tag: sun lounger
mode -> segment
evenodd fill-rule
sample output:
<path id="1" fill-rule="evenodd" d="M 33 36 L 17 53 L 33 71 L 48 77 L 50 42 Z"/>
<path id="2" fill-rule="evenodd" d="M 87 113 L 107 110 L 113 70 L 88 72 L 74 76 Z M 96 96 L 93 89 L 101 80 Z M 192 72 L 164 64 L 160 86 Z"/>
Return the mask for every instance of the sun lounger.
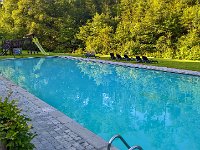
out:
<path id="1" fill-rule="evenodd" d="M 142 56 L 143 62 L 148 63 L 158 63 L 158 61 L 156 60 L 149 60 L 146 56 Z"/>
<path id="2" fill-rule="evenodd" d="M 136 56 L 136 62 L 143 62 L 143 60 L 139 57 L 141 56 Z"/>
<path id="3" fill-rule="evenodd" d="M 120 56 L 122 55 L 116 54 L 116 58 L 119 60 L 123 60 L 124 59 Z"/>
<path id="4" fill-rule="evenodd" d="M 134 58 L 130 58 L 128 55 L 124 54 L 125 61 L 126 60 L 128 61 L 135 60 Z"/>
<path id="5" fill-rule="evenodd" d="M 110 56 L 112 60 L 115 60 L 116 58 L 114 55 L 114 53 L 110 53 Z"/>

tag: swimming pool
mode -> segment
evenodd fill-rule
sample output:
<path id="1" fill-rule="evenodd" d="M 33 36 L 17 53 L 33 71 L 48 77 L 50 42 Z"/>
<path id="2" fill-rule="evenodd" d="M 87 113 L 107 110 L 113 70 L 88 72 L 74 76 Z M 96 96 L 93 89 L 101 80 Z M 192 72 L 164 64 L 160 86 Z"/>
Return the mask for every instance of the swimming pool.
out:
<path id="1" fill-rule="evenodd" d="M 115 134 L 119 133 L 127 140 L 130 145 L 141 145 L 144 149 L 149 150 L 187 149 L 200 150 L 200 130 L 199 126 L 200 122 L 200 77 L 176 74 L 165 72 L 139 69 L 96 63 L 57 58 L 36 58 L 34 59 L 20 59 L 0 61 L 0 71 L 3 76 L 8 78 L 19 85 L 23 87 L 44 101 L 53 106 L 103 138 L 107 141 Z M 113 143 L 122 149 L 125 148 L 119 142 Z"/>

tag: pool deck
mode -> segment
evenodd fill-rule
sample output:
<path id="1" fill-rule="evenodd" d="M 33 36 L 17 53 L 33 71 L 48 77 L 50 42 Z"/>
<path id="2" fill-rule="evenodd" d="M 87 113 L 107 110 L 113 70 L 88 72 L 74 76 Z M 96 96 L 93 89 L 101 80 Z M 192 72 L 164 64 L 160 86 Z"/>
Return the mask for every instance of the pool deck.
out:
<path id="1" fill-rule="evenodd" d="M 33 121 L 29 122 L 34 126 L 32 132 L 34 132 L 38 135 L 31 142 L 36 146 L 35 150 L 106 150 L 108 142 L 106 142 L 98 136 L 93 133 L 62 113 L 56 109 L 41 100 L 15 84 L 1 76 L 0 77 L 0 95 L 3 99 L 11 93 L 10 99 L 14 99 L 18 100 L 18 106 L 22 109 L 22 113 L 28 116 Z M 115 150 L 114 146 L 111 150 Z"/>
<path id="2" fill-rule="evenodd" d="M 75 57 L 71 56 L 58 56 L 61 58 L 72 59 L 86 61 L 101 63 L 105 64 L 109 64 L 122 66 L 134 68 L 138 68 L 151 70 L 155 70 L 159 71 L 175 73 L 179 74 L 183 74 L 196 76 L 200 76 L 200 72 L 199 71 L 195 71 L 179 69 L 164 67 L 150 66 L 142 64 L 137 64 L 139 63 L 135 64 L 122 62 L 112 61 L 105 60 L 90 58 Z"/>

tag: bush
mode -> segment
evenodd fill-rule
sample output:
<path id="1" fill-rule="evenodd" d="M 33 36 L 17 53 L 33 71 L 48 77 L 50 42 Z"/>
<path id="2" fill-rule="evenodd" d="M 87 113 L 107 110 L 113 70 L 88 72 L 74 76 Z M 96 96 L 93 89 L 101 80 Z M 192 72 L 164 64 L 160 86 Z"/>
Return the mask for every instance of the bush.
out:
<path id="1" fill-rule="evenodd" d="M 84 50 L 82 48 L 79 48 L 73 52 L 76 54 L 84 54 Z"/>
<path id="2" fill-rule="evenodd" d="M 5 145 L 8 150 L 31 150 L 36 147 L 31 143 L 31 141 L 35 136 L 35 134 L 31 133 L 30 130 L 32 128 L 31 125 L 28 125 L 27 122 L 31 120 L 24 115 L 20 114 L 22 112 L 21 111 L 17 106 L 16 100 L 8 101 L 8 98 L 5 98 L 4 102 L 1 97 L 0 100 L 0 141 Z"/>

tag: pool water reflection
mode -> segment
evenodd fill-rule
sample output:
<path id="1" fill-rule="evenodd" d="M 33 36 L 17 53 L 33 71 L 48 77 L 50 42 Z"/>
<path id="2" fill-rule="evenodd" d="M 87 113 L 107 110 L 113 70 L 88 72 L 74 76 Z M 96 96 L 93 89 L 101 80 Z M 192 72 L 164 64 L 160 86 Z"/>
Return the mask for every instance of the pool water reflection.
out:
<path id="1" fill-rule="evenodd" d="M 21 59 L 0 61 L 0 71 L 2 75 L 28 90 L 30 92 L 75 120 L 85 127 L 102 137 L 107 141 L 115 134 L 120 133 L 130 145 L 140 145 L 146 150 L 174 150 L 185 149 L 200 150 L 200 127 L 200 77 L 190 76 L 158 71 L 130 68 L 119 66 L 72 60 L 57 58 L 36 58 L 34 59 Z M 118 141 L 113 143 L 122 150 L 126 148 Z"/>

